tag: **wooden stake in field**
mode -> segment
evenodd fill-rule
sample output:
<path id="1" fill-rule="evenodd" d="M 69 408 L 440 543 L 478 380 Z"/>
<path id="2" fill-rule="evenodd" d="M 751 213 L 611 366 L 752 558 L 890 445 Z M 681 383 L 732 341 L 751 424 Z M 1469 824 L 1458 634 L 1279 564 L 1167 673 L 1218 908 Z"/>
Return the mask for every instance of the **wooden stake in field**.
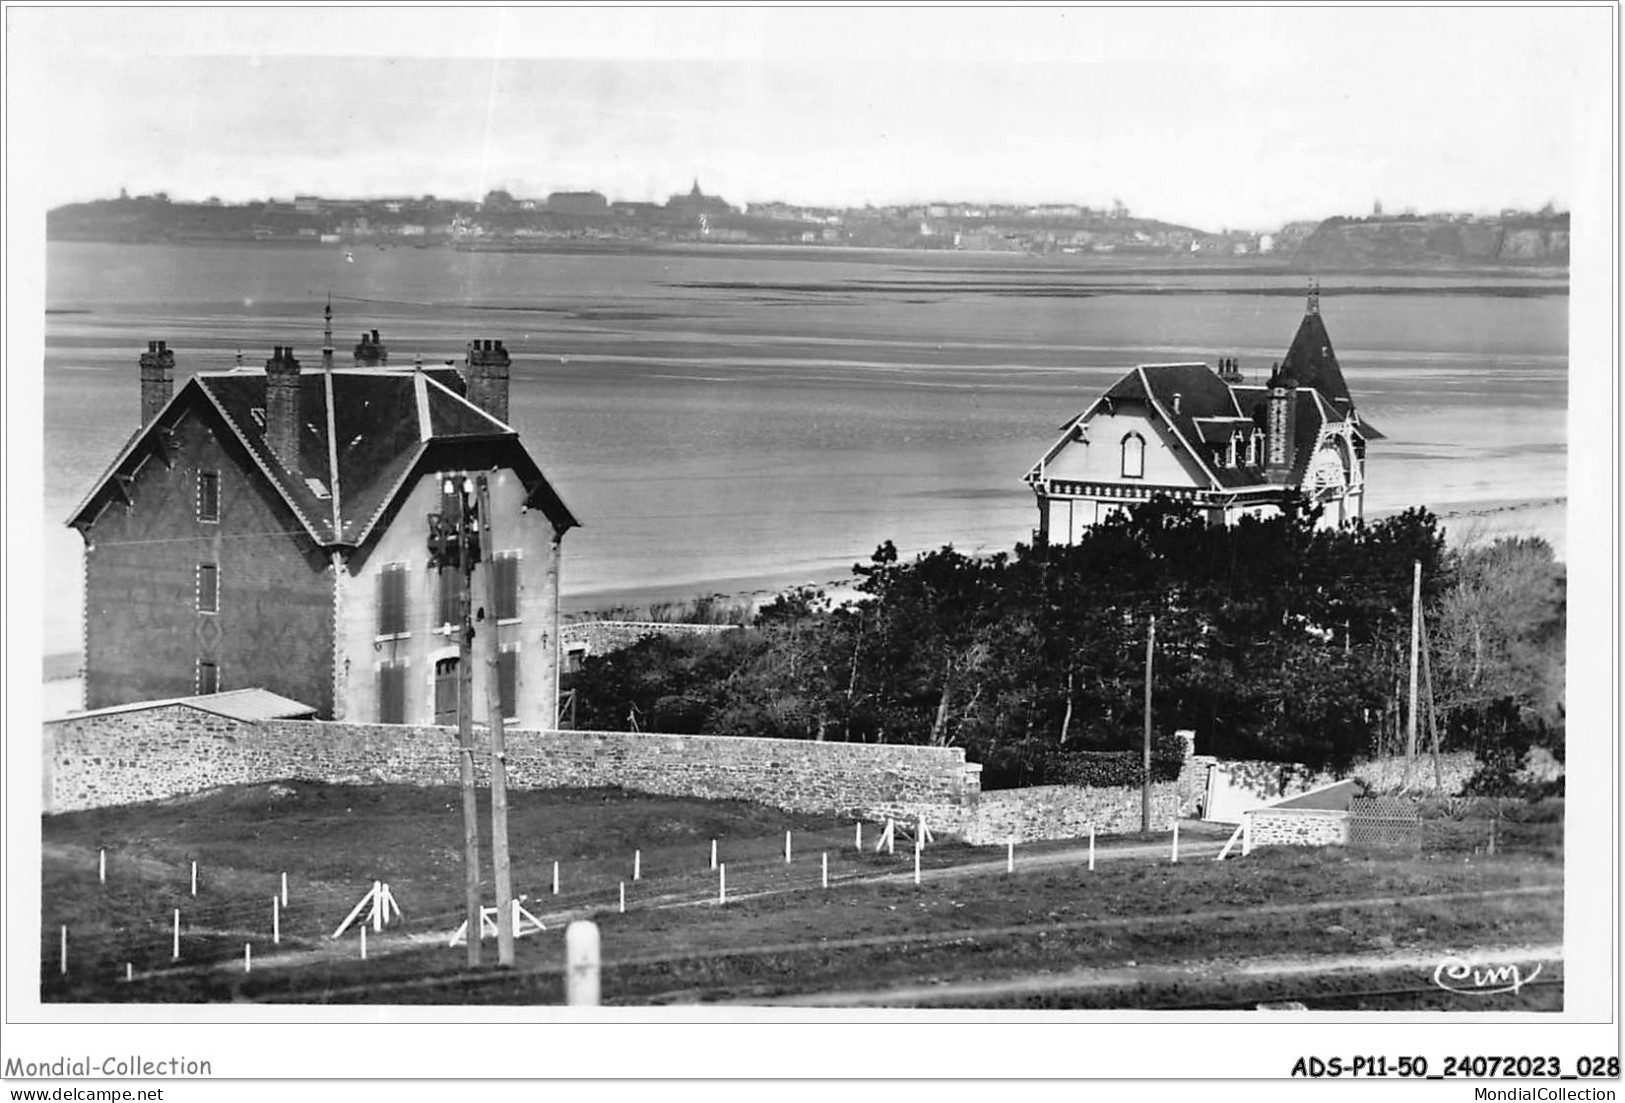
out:
<path id="1" fill-rule="evenodd" d="M 273 895 L 272 900 L 273 944 L 279 944 L 280 940 L 280 912 L 281 908 L 279 896 Z"/>
<path id="2" fill-rule="evenodd" d="M 826 851 L 821 854 L 821 880 L 823 889 L 828 889 L 829 884 L 828 873 L 828 856 Z"/>
<path id="3" fill-rule="evenodd" d="M 363 924 L 358 928 L 359 932 L 359 937 L 360 959 L 365 960 L 367 956 L 367 927 Z"/>
<path id="4" fill-rule="evenodd" d="M 245 943 L 244 952 L 244 973 L 251 972 L 252 964 L 252 943 Z"/>
<path id="5" fill-rule="evenodd" d="M 128 983 L 133 983 L 133 963 L 127 961 L 126 965 L 125 982 Z"/>
<path id="6" fill-rule="evenodd" d="M 634 851 L 633 879 L 635 882 L 641 880 L 641 850 L 639 849 Z"/>
<path id="7" fill-rule="evenodd" d="M 552 874 L 552 894 L 557 895 L 560 891 L 560 864 L 556 859 L 553 863 Z"/>
<path id="8" fill-rule="evenodd" d="M 590 921 L 578 920 L 570 923 L 565 930 L 566 956 L 565 979 L 566 1004 L 572 1006 L 597 1006 L 600 1001 L 600 936 L 598 927 Z"/>
<path id="9" fill-rule="evenodd" d="M 106 852 L 104 847 L 99 852 L 99 882 L 105 885 L 106 879 Z"/>
<path id="10" fill-rule="evenodd" d="M 1179 824 L 1177 819 L 1172 824 L 1171 863 L 1177 863 L 1179 854 Z"/>
<path id="11" fill-rule="evenodd" d="M 619 912 L 624 915 L 626 908 L 626 883 L 622 880 L 619 884 Z"/>
<path id="12" fill-rule="evenodd" d="M 197 863 L 194 859 L 191 863 L 191 883 L 190 892 L 191 896 L 196 897 L 197 893 Z"/>
<path id="13" fill-rule="evenodd" d="M 383 898 L 382 891 L 382 882 L 374 880 L 373 884 L 372 895 L 374 903 L 371 916 L 374 931 L 382 933 L 384 921 L 384 909 L 382 905 Z"/>
<path id="14" fill-rule="evenodd" d="M 1007 874 L 1013 874 L 1013 867 L 1014 839 L 1007 840 Z"/>
<path id="15" fill-rule="evenodd" d="M 68 951 L 67 947 L 68 939 L 68 929 L 66 925 L 62 925 L 60 931 L 60 973 L 65 976 L 68 970 Z"/>
<path id="16" fill-rule="evenodd" d="M 914 851 L 914 885 L 919 886 L 921 882 L 921 862 L 922 848 L 917 844 Z"/>
<path id="17" fill-rule="evenodd" d="M 1091 824 L 1089 830 L 1088 869 L 1092 873 L 1095 869 L 1095 826 Z"/>
<path id="18" fill-rule="evenodd" d="M 855 849 L 861 851 L 863 846 L 862 835 L 863 825 L 861 820 L 855 824 Z"/>
<path id="19" fill-rule="evenodd" d="M 175 908 L 173 918 L 173 933 L 172 960 L 176 961 L 180 960 L 180 910 Z"/>
<path id="20" fill-rule="evenodd" d="M 792 832 L 787 830 L 785 834 L 785 843 L 784 847 L 785 861 L 789 865 L 792 861 Z"/>
<path id="21" fill-rule="evenodd" d="M 710 869 L 718 869 L 718 854 L 717 839 L 711 839 L 710 862 Z"/>
<path id="22" fill-rule="evenodd" d="M 1151 830 L 1151 800 L 1153 668 L 1156 629 L 1154 616 L 1149 620 L 1145 664 L 1142 798 L 1142 834 L 1149 834 Z"/>
<path id="23" fill-rule="evenodd" d="M 288 903 L 288 889 L 287 874 L 284 870 L 281 875 L 281 888 L 280 897 L 282 907 L 287 907 Z"/>
<path id="24" fill-rule="evenodd" d="M 719 872 L 718 891 L 718 897 L 719 903 L 725 903 L 726 899 L 726 865 L 723 863 L 717 867 Z"/>

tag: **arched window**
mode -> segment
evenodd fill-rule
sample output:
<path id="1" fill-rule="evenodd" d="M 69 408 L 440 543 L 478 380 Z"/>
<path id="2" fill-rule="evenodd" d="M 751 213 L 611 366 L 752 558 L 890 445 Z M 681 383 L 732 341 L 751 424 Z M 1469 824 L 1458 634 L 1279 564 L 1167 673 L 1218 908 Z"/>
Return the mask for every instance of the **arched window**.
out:
<path id="1" fill-rule="evenodd" d="M 1144 474 L 1144 439 L 1139 433 L 1129 433 L 1123 437 L 1121 444 L 1121 475 L 1125 478 L 1142 478 Z"/>

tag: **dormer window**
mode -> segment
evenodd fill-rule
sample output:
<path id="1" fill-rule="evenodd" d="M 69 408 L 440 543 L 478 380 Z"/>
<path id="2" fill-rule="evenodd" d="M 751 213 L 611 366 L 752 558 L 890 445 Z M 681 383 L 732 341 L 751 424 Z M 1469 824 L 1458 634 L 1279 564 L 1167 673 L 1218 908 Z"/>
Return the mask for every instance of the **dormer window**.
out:
<path id="1" fill-rule="evenodd" d="M 1126 478 L 1144 478 L 1144 456 L 1145 440 L 1139 433 L 1129 433 L 1122 438 L 1121 447 L 1121 477 Z"/>
<path id="2" fill-rule="evenodd" d="M 1226 458 L 1224 466 L 1229 467 L 1235 467 L 1237 463 L 1237 458 L 1239 439 L 1239 434 L 1232 433 L 1226 451 Z"/>
<path id="3" fill-rule="evenodd" d="M 1263 433 L 1255 428 L 1250 435 L 1247 446 L 1246 461 L 1248 466 L 1253 467 L 1258 465 L 1262 444 Z"/>

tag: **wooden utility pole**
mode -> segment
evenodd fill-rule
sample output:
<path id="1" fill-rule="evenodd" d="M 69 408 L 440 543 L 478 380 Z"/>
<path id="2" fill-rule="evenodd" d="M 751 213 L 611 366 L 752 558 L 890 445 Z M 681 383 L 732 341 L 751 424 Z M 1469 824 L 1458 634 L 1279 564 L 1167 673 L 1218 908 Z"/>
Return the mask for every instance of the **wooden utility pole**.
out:
<path id="1" fill-rule="evenodd" d="M 1404 774 L 1404 786 L 1409 787 L 1416 753 L 1418 706 L 1418 673 L 1420 642 L 1420 599 L 1421 565 L 1419 560 L 1414 562 L 1411 629 L 1411 641 L 1409 679 L 1409 705 L 1407 727 L 1406 764 Z"/>
<path id="2" fill-rule="evenodd" d="M 1429 636 L 1424 613 L 1421 618 L 1421 670 L 1428 711 L 1428 726 L 1430 734 L 1435 783 L 1435 793 L 1442 793 L 1442 771 L 1440 756 L 1439 734 L 1437 728 L 1437 717 L 1434 705 L 1433 686 L 1431 676 Z"/>
<path id="3" fill-rule="evenodd" d="M 468 515 L 467 487 L 463 476 L 454 474 L 447 481 L 448 492 L 456 497 L 455 535 L 460 583 L 459 609 L 460 613 L 457 697 L 464 840 L 468 965 L 476 968 L 481 962 L 482 905 L 478 837 L 478 821 L 472 722 L 472 609 L 471 578 L 474 554 Z"/>
<path id="4" fill-rule="evenodd" d="M 1152 704 L 1153 660 L 1155 644 L 1155 616 L 1150 619 L 1146 648 L 1145 677 L 1142 800 L 1142 833 L 1149 833 L 1151 829 L 1151 772 L 1152 750 Z"/>
<path id="5" fill-rule="evenodd" d="M 486 617 L 486 698 L 490 726 L 492 845 L 497 913 L 499 965 L 511 967 L 514 963 L 514 935 L 512 919 L 512 885 L 508 837 L 504 721 L 501 696 L 498 586 L 496 577 L 492 517 L 488 477 L 482 473 L 476 477 L 479 533 L 485 563 Z"/>
<path id="6" fill-rule="evenodd" d="M 541 695 L 545 730 L 557 729 L 561 681 L 560 664 L 562 649 L 560 638 L 560 578 L 562 529 L 555 527 L 550 540 L 544 580 L 544 608 L 542 620 L 544 633 Z"/>

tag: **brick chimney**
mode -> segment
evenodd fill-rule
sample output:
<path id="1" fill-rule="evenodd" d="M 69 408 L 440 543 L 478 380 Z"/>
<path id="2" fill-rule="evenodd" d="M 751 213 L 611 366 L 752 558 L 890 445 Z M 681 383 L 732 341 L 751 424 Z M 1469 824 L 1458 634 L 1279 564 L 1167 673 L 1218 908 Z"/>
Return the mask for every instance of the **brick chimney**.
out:
<path id="1" fill-rule="evenodd" d="M 379 331 L 375 329 L 369 333 L 363 332 L 359 343 L 355 346 L 353 354 L 355 367 L 379 367 L 387 364 L 388 354 L 387 347 L 381 342 Z"/>
<path id="2" fill-rule="evenodd" d="M 504 348 L 501 340 L 475 340 L 469 344 L 464 374 L 468 400 L 504 424 L 508 423 L 509 397 L 510 357 Z"/>
<path id="3" fill-rule="evenodd" d="M 270 452 L 289 470 L 296 473 L 300 470 L 299 451 L 300 366 L 290 347 L 275 346 L 273 357 L 266 362 L 265 439 Z"/>
<path id="4" fill-rule="evenodd" d="M 149 341 L 147 351 L 140 355 L 141 421 L 142 426 L 149 425 L 172 397 L 174 389 L 174 353 L 161 341 Z"/>

